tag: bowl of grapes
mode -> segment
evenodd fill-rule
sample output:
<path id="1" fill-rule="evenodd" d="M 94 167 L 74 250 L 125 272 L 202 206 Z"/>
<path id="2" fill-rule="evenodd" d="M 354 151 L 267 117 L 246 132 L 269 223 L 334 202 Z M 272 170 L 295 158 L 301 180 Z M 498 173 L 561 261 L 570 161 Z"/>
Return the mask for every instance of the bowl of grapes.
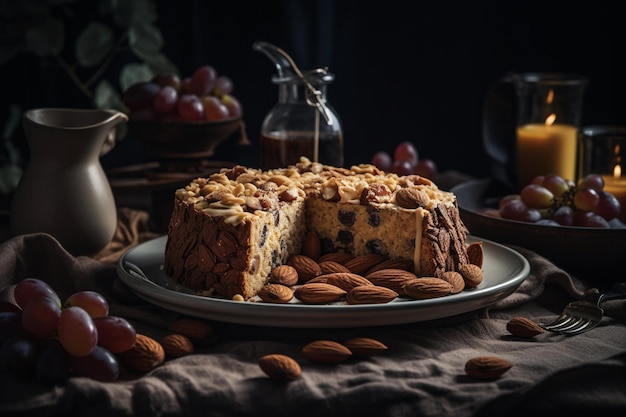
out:
<path id="1" fill-rule="evenodd" d="M 217 146 L 227 139 L 236 138 L 243 142 L 247 141 L 242 114 L 242 105 L 233 93 L 234 83 L 228 76 L 219 74 L 212 65 L 204 65 L 195 70 L 191 76 L 182 78 L 178 74 L 170 73 L 158 74 L 149 81 L 138 82 L 128 87 L 122 94 L 122 101 L 127 108 L 129 117 L 128 128 L 129 136 L 142 143 L 147 154 L 157 159 L 193 158 L 198 159 L 212 156 Z"/>
<path id="2" fill-rule="evenodd" d="M 623 267 L 620 259 L 626 254 L 626 226 L 622 219 L 626 211 L 615 196 L 605 190 L 602 175 L 590 174 L 576 182 L 551 174 L 537 176 L 515 193 L 498 181 L 491 179 L 469 180 L 450 189 L 456 195 L 462 220 L 472 235 L 497 242 L 529 249 L 548 259 L 573 276 L 593 282 L 613 283 L 623 279 Z"/>

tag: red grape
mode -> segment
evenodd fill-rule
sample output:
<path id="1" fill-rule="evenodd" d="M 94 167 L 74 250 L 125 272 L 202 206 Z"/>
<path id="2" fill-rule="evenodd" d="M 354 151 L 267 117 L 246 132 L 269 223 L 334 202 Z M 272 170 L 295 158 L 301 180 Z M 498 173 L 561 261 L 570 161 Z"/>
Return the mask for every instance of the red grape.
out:
<path id="1" fill-rule="evenodd" d="M 526 204 L 520 199 L 514 199 L 505 203 L 500 209 L 500 213 L 502 218 L 513 220 L 528 222 L 535 222 L 541 219 L 541 215 L 538 210 L 530 207 Z"/>
<path id="2" fill-rule="evenodd" d="M 214 67 L 210 65 L 204 65 L 195 70 L 191 77 L 189 86 L 190 92 L 198 96 L 202 96 L 210 94 L 216 83 L 217 73 Z"/>
<path id="3" fill-rule="evenodd" d="M 228 109 L 228 113 L 230 117 L 238 117 L 242 116 L 243 112 L 241 104 L 237 98 L 230 94 L 223 94 L 220 100 L 224 106 Z"/>
<path id="4" fill-rule="evenodd" d="M 93 318 L 98 317 L 107 316 L 109 311 L 109 306 L 107 301 L 99 292 L 86 290 L 74 293 L 67 298 L 62 308 L 67 308 L 73 306 L 77 306 L 83 309 Z"/>
<path id="5" fill-rule="evenodd" d="M 6 369 L 16 375 L 25 376 L 33 376 L 35 370 L 38 354 L 38 348 L 36 342 L 30 338 L 23 336 L 16 336 L 6 341 L 1 347 L 0 354 L 1 367 Z"/>
<path id="6" fill-rule="evenodd" d="M 604 180 L 601 175 L 597 174 L 589 174 L 580 181 L 578 185 L 579 189 L 587 188 L 591 188 L 597 191 L 602 191 L 604 187 Z"/>
<path id="7" fill-rule="evenodd" d="M 438 171 L 437 167 L 434 161 L 430 159 L 421 159 L 415 164 L 414 168 L 413 173 L 420 176 L 432 179 L 436 175 Z"/>
<path id="8" fill-rule="evenodd" d="M 98 344 L 113 353 L 121 353 L 131 348 L 135 342 L 136 336 L 136 331 L 132 325 L 126 320 L 120 317 L 112 316 L 94 318 L 94 323 L 98 332 Z"/>
<path id="9" fill-rule="evenodd" d="M 229 117 L 229 113 L 228 109 L 217 97 L 213 96 L 204 96 L 201 98 L 204 109 L 204 114 L 205 120 L 210 121 L 217 121 L 225 119 Z"/>
<path id="10" fill-rule="evenodd" d="M 72 355 L 71 360 L 72 368 L 77 375 L 88 377 L 95 380 L 103 382 L 112 382 L 118 379 L 120 371 L 118 359 L 110 352 L 101 346 L 96 346 L 91 352 L 86 355 L 78 357 Z"/>
<path id="11" fill-rule="evenodd" d="M 392 171 L 398 175 L 404 176 L 407 175 L 411 175 L 413 172 L 413 165 L 408 161 L 399 160 L 395 160 L 392 165 Z"/>
<path id="12" fill-rule="evenodd" d="M 216 79 L 215 84 L 212 90 L 211 89 L 211 94 L 220 97 L 224 96 L 223 95 L 232 93 L 234 89 L 234 84 L 232 80 L 227 76 L 223 75 L 219 75 Z"/>
<path id="13" fill-rule="evenodd" d="M 28 335 L 36 339 L 44 339 L 53 336 L 57 329 L 57 324 L 60 318 L 61 310 L 56 300 L 46 296 L 39 296 L 28 302 L 21 313 L 22 325 Z"/>
<path id="14" fill-rule="evenodd" d="M 157 75 L 152 79 L 152 83 L 156 84 L 160 87 L 170 86 L 180 92 L 181 86 L 181 81 L 180 77 L 176 74 L 172 73 L 163 73 Z"/>
<path id="15" fill-rule="evenodd" d="M 0 345 L 4 343 L 7 340 L 22 333 L 23 329 L 21 322 L 21 312 L 12 312 L 6 311 L 0 313 Z"/>
<path id="16" fill-rule="evenodd" d="M 596 208 L 600 200 L 599 193 L 596 189 L 592 188 L 581 188 L 583 189 L 578 189 L 574 195 L 574 205 L 576 209 L 583 211 L 594 211 Z"/>
<path id="17" fill-rule="evenodd" d="M 563 226 L 571 226 L 573 223 L 574 214 L 574 210 L 571 206 L 565 205 L 557 208 L 554 212 L 552 216 L 553 220 L 554 220 L 558 223 Z"/>
<path id="18" fill-rule="evenodd" d="M 394 152 L 394 161 L 405 161 L 409 163 L 413 167 L 418 161 L 418 153 L 415 147 L 411 142 L 406 141 L 399 144 L 396 148 Z"/>
<path id="19" fill-rule="evenodd" d="M 551 192 L 555 198 L 559 198 L 567 192 L 569 191 L 569 185 L 567 181 L 562 177 L 558 175 L 552 174 L 547 174 L 543 179 L 540 185 L 541 185 Z"/>
<path id="20" fill-rule="evenodd" d="M 36 278 L 27 278 L 15 284 L 13 295 L 18 306 L 23 308 L 29 301 L 39 296 L 47 296 L 57 301 L 60 308 L 61 306 L 61 301 L 57 294 L 46 282 Z"/>
<path id="21" fill-rule="evenodd" d="M 547 208 L 551 206 L 554 202 L 554 195 L 548 189 L 543 186 L 536 184 L 529 184 L 522 188 L 520 193 L 520 197 L 523 202 L 530 207 L 538 209 Z"/>
<path id="22" fill-rule="evenodd" d="M 62 310 L 58 320 L 58 337 L 66 351 L 75 356 L 84 356 L 90 353 L 96 347 L 98 340 L 98 334 L 95 326 L 93 320 L 85 310 L 79 307 L 69 307 Z"/>
<path id="23" fill-rule="evenodd" d="M 609 223 L 602 217 L 590 211 L 575 211 L 574 216 L 573 226 L 589 227 L 606 228 L 610 227 Z"/>
<path id="24" fill-rule="evenodd" d="M 153 100 L 156 95 L 160 90 L 160 86 L 158 84 L 150 82 L 140 82 L 132 85 L 123 92 L 122 99 L 123 103 L 132 111 L 130 112 L 143 109 L 147 107 L 151 107 Z"/>
<path id="25" fill-rule="evenodd" d="M 183 121 L 188 122 L 196 122 L 202 120 L 204 113 L 204 109 L 203 105 L 201 101 L 196 95 L 190 94 L 184 94 L 178 99 L 177 109 L 179 114 Z"/>
<path id="26" fill-rule="evenodd" d="M 384 151 L 379 151 L 374 154 L 371 160 L 371 164 L 375 166 L 379 169 L 383 171 L 390 171 L 392 167 L 393 162 L 392 158 L 390 154 Z"/>
<path id="27" fill-rule="evenodd" d="M 165 86 L 159 90 L 153 99 L 153 106 L 155 110 L 159 113 L 164 114 L 172 112 L 176 107 L 178 99 L 178 92 L 173 87 L 169 86 Z"/>
<path id="28" fill-rule="evenodd" d="M 70 375 L 71 362 L 70 361 L 70 356 L 65 350 L 57 338 L 50 338 L 44 342 L 37 359 L 35 371 L 37 381 L 42 384 L 49 385 L 60 385 L 66 382 Z"/>
<path id="29" fill-rule="evenodd" d="M 604 190 L 599 193 L 599 200 L 594 212 L 602 217 L 606 220 L 609 221 L 615 218 L 620 214 L 621 210 L 621 204 L 619 200 L 612 194 Z"/>

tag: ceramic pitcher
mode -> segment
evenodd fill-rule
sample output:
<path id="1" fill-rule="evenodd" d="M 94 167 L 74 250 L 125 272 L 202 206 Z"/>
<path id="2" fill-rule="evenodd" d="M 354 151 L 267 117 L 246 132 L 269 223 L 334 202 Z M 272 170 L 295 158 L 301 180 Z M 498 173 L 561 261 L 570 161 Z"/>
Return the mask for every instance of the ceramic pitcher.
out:
<path id="1" fill-rule="evenodd" d="M 117 214 L 115 200 L 108 180 L 100 163 L 100 157 L 114 146 L 115 126 L 129 119 L 125 114 L 114 110 L 95 110 L 52 108 L 27 110 L 23 116 L 23 127 L 31 153 L 29 162 L 19 183 L 12 201 L 10 222 L 12 235 L 45 232 L 55 237 L 67 251 L 74 255 L 93 255 L 102 249 L 111 241 L 117 226 Z"/>

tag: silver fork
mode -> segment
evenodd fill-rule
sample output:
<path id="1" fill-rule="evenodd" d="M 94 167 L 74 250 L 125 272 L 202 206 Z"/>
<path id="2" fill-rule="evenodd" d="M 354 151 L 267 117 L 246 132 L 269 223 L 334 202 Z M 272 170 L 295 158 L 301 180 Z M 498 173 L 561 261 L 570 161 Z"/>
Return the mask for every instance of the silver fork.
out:
<path id="1" fill-rule="evenodd" d="M 613 299 L 626 298 L 626 283 L 616 283 L 607 291 L 600 293 L 597 288 L 592 288 L 586 291 L 583 300 L 572 302 L 566 306 L 559 317 L 554 322 L 541 326 L 547 330 L 568 335 L 576 335 L 591 330 L 599 324 L 604 314 L 604 310 L 599 306 L 602 302 Z"/>

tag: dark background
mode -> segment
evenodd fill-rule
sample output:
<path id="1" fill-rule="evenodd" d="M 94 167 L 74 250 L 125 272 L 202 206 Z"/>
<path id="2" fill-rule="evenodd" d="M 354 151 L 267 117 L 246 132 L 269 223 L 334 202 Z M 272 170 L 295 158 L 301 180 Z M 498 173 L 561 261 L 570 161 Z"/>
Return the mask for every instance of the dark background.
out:
<path id="1" fill-rule="evenodd" d="M 219 72 L 231 77 L 235 84 L 234 94 L 243 104 L 247 133 L 253 144 L 243 149 L 231 140 L 220 145 L 214 158 L 250 165 L 257 164 L 258 134 L 263 118 L 277 100 L 277 87 L 270 81 L 275 69 L 268 57 L 252 50 L 253 41 L 264 40 L 288 51 L 302 70 L 325 66 L 337 77 L 328 89 L 328 99 L 342 120 L 345 142 L 345 160 L 347 165 L 365 162 L 378 150 L 392 151 L 399 142 L 410 141 L 417 147 L 420 157 L 434 159 L 441 171 L 453 169 L 478 177 L 491 175 L 491 162 L 482 146 L 483 101 L 490 85 L 508 72 L 539 71 L 579 73 L 590 79 L 585 95 L 583 124 L 626 124 L 626 66 L 620 56 L 626 51 L 622 15 L 610 1 L 577 2 L 531 1 L 457 1 L 415 2 L 390 0 L 371 2 L 351 0 L 266 1 L 156 0 L 156 7 L 165 41 L 164 53 L 178 66 L 182 75 L 189 75 L 199 66 L 211 63 Z M 1 69 L 5 92 L 2 98 L 3 112 L 7 103 L 19 103 L 23 109 L 46 106 L 87 106 L 65 87 L 64 74 L 54 68 L 36 69 L 28 66 L 28 61 L 18 59 Z M 145 160 L 140 146 L 129 137 L 102 159 L 105 167 Z"/>

